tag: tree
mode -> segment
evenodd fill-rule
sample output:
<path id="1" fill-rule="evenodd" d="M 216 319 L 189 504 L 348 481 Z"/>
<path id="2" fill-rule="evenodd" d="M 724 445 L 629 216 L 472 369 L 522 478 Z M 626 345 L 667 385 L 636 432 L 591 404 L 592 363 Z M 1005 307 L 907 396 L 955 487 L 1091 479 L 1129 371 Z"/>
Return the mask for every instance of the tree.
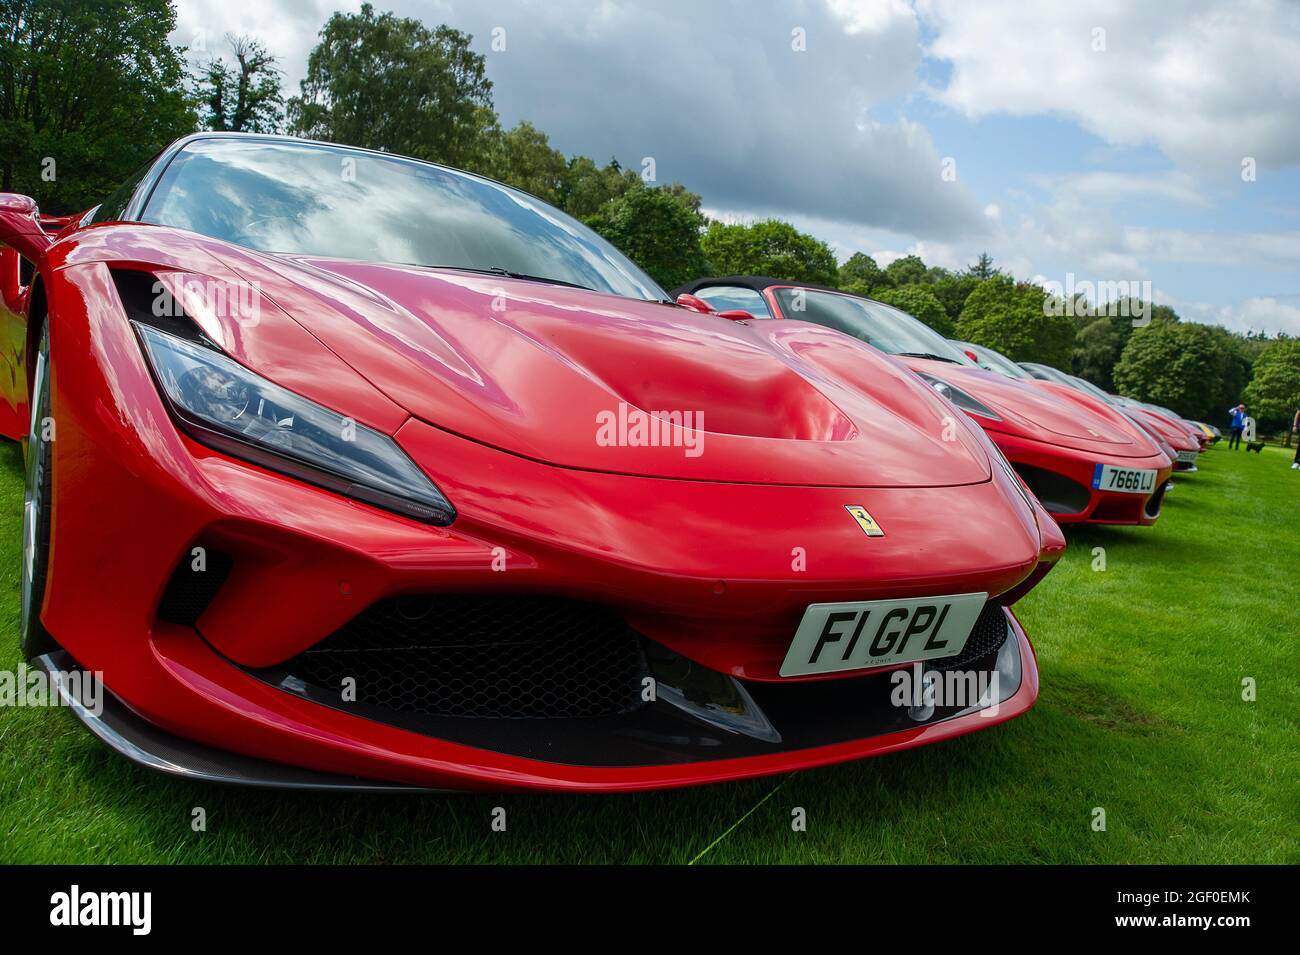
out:
<path id="1" fill-rule="evenodd" d="M 378 149 L 463 167 L 480 160 L 496 121 L 483 57 L 470 49 L 471 36 L 444 25 L 431 30 L 419 21 L 385 13 L 376 17 L 372 4 L 365 3 L 358 14 L 334 13 L 320 32 L 320 40 L 310 54 L 300 96 L 288 101 L 289 129 L 299 136 Z"/>
<path id="2" fill-rule="evenodd" d="M 1199 326 L 1207 329 L 1215 349 L 1222 360 L 1221 371 L 1217 389 L 1211 389 L 1208 414 L 1214 414 L 1216 409 L 1229 407 L 1241 401 L 1251 378 L 1251 359 L 1247 356 L 1241 336 L 1219 326 Z"/>
<path id="3" fill-rule="evenodd" d="M 1053 315 L 1045 305 L 1045 293 L 1041 287 L 1028 283 L 1017 283 L 1009 276 L 1000 273 L 978 283 L 966 300 L 955 329 L 957 338 L 995 349 L 1015 361 L 1037 361 L 1062 369 L 1069 369 L 1074 335 L 1073 321 L 1063 315 Z"/>
<path id="4" fill-rule="evenodd" d="M 898 286 L 923 283 L 926 278 L 926 267 L 923 261 L 916 255 L 907 255 L 893 261 L 886 267 L 885 272 L 893 285 Z"/>
<path id="5" fill-rule="evenodd" d="M 957 275 L 949 274 L 937 279 L 930 288 L 935 297 L 941 302 L 951 322 L 955 324 L 969 295 L 979 283 L 978 279 L 970 275 Z"/>
<path id="6" fill-rule="evenodd" d="M 908 313 L 926 324 L 945 337 L 952 337 L 954 330 L 954 324 L 940 301 L 927 285 L 912 284 L 893 289 L 883 289 L 875 297 Z"/>
<path id="7" fill-rule="evenodd" d="M 992 258 L 985 252 L 980 254 L 977 262 L 968 267 L 967 274 L 981 280 L 985 280 L 993 277 L 999 274 L 999 270 L 994 267 Z"/>
<path id="8" fill-rule="evenodd" d="M 487 136 L 484 154 L 470 165 L 471 169 L 528 192 L 553 205 L 562 205 L 569 165 L 563 154 L 550 146 L 548 136 L 529 123 L 521 122 L 512 129 L 504 132 L 495 127 Z"/>
<path id="9" fill-rule="evenodd" d="M 232 67 L 220 58 L 210 60 L 202 75 L 195 83 L 195 94 L 201 106 L 201 121 L 204 127 L 212 130 L 268 133 L 279 131 L 283 121 L 284 105 L 277 59 L 255 40 L 245 36 L 226 37 L 236 63 Z"/>
<path id="10" fill-rule="evenodd" d="M 831 286 L 836 280 L 838 270 L 833 253 L 827 245 L 811 236 L 800 232 L 788 223 L 777 220 L 765 220 L 749 225 L 728 225 L 718 222 L 712 222 L 702 238 L 703 250 L 715 273 L 722 274 L 745 274 L 769 276 L 787 281 Z"/>
<path id="11" fill-rule="evenodd" d="M 1131 319 L 1123 318 L 1099 317 L 1091 320 L 1076 332 L 1072 354 L 1072 368 L 1074 373 L 1096 384 L 1107 391 L 1115 390 L 1112 374 L 1133 329 Z"/>
<path id="12" fill-rule="evenodd" d="M 569 160 L 561 206 L 566 212 L 580 219 L 585 219 L 596 214 L 605 203 L 633 189 L 644 185 L 640 177 L 635 171 L 622 169 L 617 160 L 613 159 L 603 167 L 598 167 L 594 161 L 584 156 L 574 156 Z"/>
<path id="13" fill-rule="evenodd" d="M 701 246 L 700 232 L 703 218 L 691 207 L 691 195 L 683 191 L 641 186 L 609 201 L 586 223 L 617 247 L 665 289 L 671 289 L 710 271 Z"/>
<path id="14" fill-rule="evenodd" d="M 0 191 L 30 194 L 46 212 L 72 213 L 100 201 L 168 142 L 195 129 L 195 116 L 185 85 L 183 50 L 169 45 L 168 35 L 175 27 L 175 9 L 169 0 L 0 0 L 0 165 Z"/>
<path id="15" fill-rule="evenodd" d="M 1300 407 L 1300 339 L 1276 339 L 1266 345 L 1254 362 L 1252 379 L 1245 390 L 1245 401 L 1260 425 L 1271 428 L 1284 427 L 1289 431 L 1296 412 Z"/>
<path id="16" fill-rule="evenodd" d="M 861 294 L 871 294 L 874 289 L 892 284 L 887 278 L 885 273 L 871 256 L 857 251 L 838 268 L 836 285 L 841 288 L 852 287 Z"/>
<path id="17" fill-rule="evenodd" d="M 1223 410 L 1239 398 L 1227 396 L 1234 363 L 1220 331 L 1194 323 L 1153 322 L 1147 326 L 1134 330 L 1114 370 L 1114 383 L 1122 394 L 1168 407 L 1184 417 L 1202 420 L 1215 416 L 1222 417 Z"/>

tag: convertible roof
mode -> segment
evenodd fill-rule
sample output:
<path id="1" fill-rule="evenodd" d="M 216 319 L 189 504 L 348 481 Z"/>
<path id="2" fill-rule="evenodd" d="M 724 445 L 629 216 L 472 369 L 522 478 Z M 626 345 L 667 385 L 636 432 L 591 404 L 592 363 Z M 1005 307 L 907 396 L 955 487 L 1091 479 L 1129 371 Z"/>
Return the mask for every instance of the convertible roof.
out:
<path id="1" fill-rule="evenodd" d="M 850 295 L 852 294 L 839 289 L 804 282 L 790 281 L 773 277 L 733 275 L 729 276 L 706 277 L 695 279 L 676 288 L 670 294 L 674 298 L 683 293 L 693 294 L 701 289 L 722 286 L 742 287 L 761 292 L 772 286 L 791 286 Z"/>

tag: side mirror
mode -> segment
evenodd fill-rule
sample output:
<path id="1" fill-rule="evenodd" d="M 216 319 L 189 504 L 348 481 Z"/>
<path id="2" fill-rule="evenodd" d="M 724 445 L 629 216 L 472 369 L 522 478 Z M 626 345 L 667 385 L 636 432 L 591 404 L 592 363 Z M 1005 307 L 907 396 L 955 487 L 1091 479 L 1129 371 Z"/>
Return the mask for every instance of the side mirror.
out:
<path id="1" fill-rule="evenodd" d="M 14 249 L 0 246 L 0 300 L 11 312 L 18 313 L 22 312 L 24 288 L 21 281 L 21 267 L 19 255 Z"/>
<path id="2" fill-rule="evenodd" d="M 0 243 L 10 247 L 26 258 L 35 261 L 53 241 L 41 226 L 37 205 L 30 197 L 8 193 L 0 193 Z"/>
<path id="3" fill-rule="evenodd" d="M 704 314 L 711 314 L 715 311 L 706 301 L 688 293 L 682 293 L 676 297 L 676 304 L 681 307 Z"/>
<path id="4" fill-rule="evenodd" d="M 718 317 L 738 322 L 745 322 L 755 320 L 755 316 L 751 313 L 745 310 L 730 310 L 717 313 Z"/>

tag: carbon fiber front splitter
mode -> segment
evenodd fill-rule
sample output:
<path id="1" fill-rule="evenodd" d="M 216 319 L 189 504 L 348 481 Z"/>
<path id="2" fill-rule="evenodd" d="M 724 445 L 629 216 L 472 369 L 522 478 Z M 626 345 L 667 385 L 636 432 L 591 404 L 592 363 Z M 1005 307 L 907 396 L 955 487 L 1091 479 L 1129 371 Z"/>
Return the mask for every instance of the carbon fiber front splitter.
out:
<path id="1" fill-rule="evenodd" d="M 70 688 L 69 674 L 86 672 L 65 650 L 58 650 L 35 658 L 33 664 L 48 675 L 62 702 L 97 738 L 111 749 L 136 764 L 167 775 L 200 782 L 278 789 L 373 793 L 426 793 L 440 790 L 342 776 L 274 763 L 216 749 L 172 735 L 143 720 L 107 689 L 101 687 L 99 712 L 92 712 Z"/>

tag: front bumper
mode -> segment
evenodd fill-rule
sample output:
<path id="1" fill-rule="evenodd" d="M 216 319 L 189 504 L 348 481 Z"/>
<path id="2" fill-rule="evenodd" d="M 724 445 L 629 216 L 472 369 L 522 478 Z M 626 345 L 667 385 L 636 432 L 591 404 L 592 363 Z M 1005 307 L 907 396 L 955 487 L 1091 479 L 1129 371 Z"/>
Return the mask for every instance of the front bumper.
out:
<path id="1" fill-rule="evenodd" d="M 457 789 L 583 791 L 633 791 L 729 781 L 832 764 L 929 744 L 1000 724 L 1029 710 L 1038 695 L 1038 672 L 1032 646 L 1009 609 L 1004 646 L 967 671 L 976 685 L 982 674 L 999 673 L 995 691 L 973 704 L 917 708 L 897 703 L 895 682 L 887 672 L 840 682 L 829 707 L 810 684 L 767 685 L 746 697 L 750 710 L 743 721 L 727 710 L 700 706 L 666 692 L 647 711 L 623 722 L 586 727 L 578 743 L 570 725 L 543 723 L 511 730 L 505 747 L 533 749 L 529 756 L 472 746 L 366 718 L 283 691 L 230 664 L 199 641 L 175 632 L 158 640 L 158 658 L 169 685 L 165 692 L 186 694 L 188 709 L 202 708 L 207 731 L 171 732 L 142 718 L 110 691 L 99 714 L 69 699 L 71 711 L 107 745 L 135 763 L 162 773 L 201 781 L 263 787 L 383 792 Z M 43 669 L 65 673 L 80 668 L 65 650 L 37 659 Z M 502 727 L 473 727 L 465 720 L 464 732 L 499 733 Z"/>
<path id="2" fill-rule="evenodd" d="M 1164 454 L 1136 458 L 1092 453 L 996 432 L 988 431 L 990 436 L 1029 485 L 1055 520 L 1060 524 L 1079 523 L 1128 525 L 1151 525 L 1158 519 L 1163 501 L 1164 486 L 1172 470 Z M 1099 490 L 1092 487 L 1093 476 L 1098 463 L 1124 468 L 1138 468 L 1158 471 L 1154 491 L 1148 495 Z"/>

